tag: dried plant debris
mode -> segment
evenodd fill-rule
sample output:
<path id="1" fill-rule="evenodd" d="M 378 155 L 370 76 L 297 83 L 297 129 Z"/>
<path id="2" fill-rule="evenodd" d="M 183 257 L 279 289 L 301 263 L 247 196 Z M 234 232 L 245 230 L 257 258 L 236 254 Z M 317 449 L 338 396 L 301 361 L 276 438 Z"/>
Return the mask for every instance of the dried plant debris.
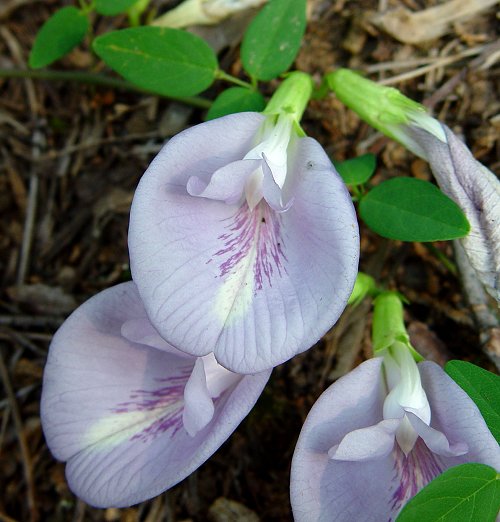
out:
<path id="1" fill-rule="evenodd" d="M 390 10 L 382 14 L 375 14 L 371 21 L 376 25 L 401 42 L 412 44 L 418 44 L 438 38 L 452 31 L 452 25 L 469 19 L 498 3 L 498 0 L 452 0 L 417 12 L 413 12 L 403 7 Z"/>

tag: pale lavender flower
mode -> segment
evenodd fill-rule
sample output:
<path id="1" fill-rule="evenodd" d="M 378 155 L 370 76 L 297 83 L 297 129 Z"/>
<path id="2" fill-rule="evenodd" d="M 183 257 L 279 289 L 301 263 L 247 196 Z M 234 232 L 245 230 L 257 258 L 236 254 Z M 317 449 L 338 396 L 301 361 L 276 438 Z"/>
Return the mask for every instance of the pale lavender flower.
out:
<path id="1" fill-rule="evenodd" d="M 476 406 L 466 393 L 433 362 L 420 362 L 417 366 L 407 348 L 399 347 L 398 355 L 382 369 L 382 358 L 376 358 L 365 362 L 329 387 L 320 397 L 311 410 L 301 431 L 292 462 L 291 481 L 291 501 L 296 522 L 392 522 L 406 502 L 430 481 L 449 467 L 468 462 L 484 463 L 500 470 L 500 449 Z"/>
<path id="2" fill-rule="evenodd" d="M 149 322 L 134 283 L 124 283 L 100 293 L 79 307 L 65 322 L 54 336 L 45 369 L 41 406 L 42 425 L 49 448 L 57 459 L 67 461 L 66 472 L 69 485 L 75 494 L 91 505 L 99 507 L 128 506 L 155 496 L 179 482 L 206 461 L 230 435 L 256 402 L 270 375 L 270 370 L 254 375 L 239 375 L 222 368 L 211 354 L 197 359 L 177 350 L 162 339 Z"/>
<path id="3" fill-rule="evenodd" d="M 165 339 L 183 351 L 199 357 L 213 351 L 218 362 L 234 372 L 249 373 L 272 367 L 309 348 L 331 327 L 343 311 L 355 281 L 359 251 L 358 227 L 350 196 L 323 149 L 314 139 L 298 136 L 296 119 L 285 112 L 278 115 L 243 113 L 228 116 L 192 127 L 170 140 L 149 167 L 137 188 L 131 211 L 129 242 L 132 273 L 151 321 Z"/>

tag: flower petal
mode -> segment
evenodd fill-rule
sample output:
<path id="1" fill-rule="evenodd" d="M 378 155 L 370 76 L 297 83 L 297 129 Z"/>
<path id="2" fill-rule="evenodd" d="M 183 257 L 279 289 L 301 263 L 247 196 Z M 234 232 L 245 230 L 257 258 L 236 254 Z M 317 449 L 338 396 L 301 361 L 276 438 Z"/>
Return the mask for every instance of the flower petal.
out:
<path id="1" fill-rule="evenodd" d="M 487 290 L 500 303 L 500 182 L 494 174 L 474 158 L 470 151 L 446 125 L 440 124 L 446 136 L 447 143 L 443 142 L 425 130 L 415 127 L 410 127 L 406 130 L 419 144 L 423 149 L 438 183 L 442 190 L 460 206 L 471 226 L 470 233 L 461 241 L 473 267 Z"/>
<path id="2" fill-rule="evenodd" d="M 416 494 L 422 487 L 443 470 L 444 466 L 439 457 L 434 455 L 425 445 L 422 440 L 418 440 L 414 448 L 406 458 L 397 444 L 393 444 L 393 450 L 386 456 L 382 456 L 379 441 L 372 440 L 377 460 L 343 461 L 328 458 L 327 451 L 348 434 L 354 433 L 361 434 L 366 426 L 374 427 L 382 418 L 384 398 L 386 391 L 380 366 L 382 359 L 376 358 L 365 362 L 329 387 L 320 397 L 311 410 L 301 431 L 293 457 L 291 475 L 291 500 L 295 522 L 334 521 L 338 522 L 367 521 L 374 522 L 394 520 L 407 499 Z"/>
<path id="3" fill-rule="evenodd" d="M 248 178 L 261 164 L 263 160 L 238 160 L 230 163 L 216 170 L 207 184 L 195 175 L 189 178 L 187 185 L 187 192 L 191 195 L 222 201 L 228 204 L 235 204 L 240 202 L 244 193 L 245 185 Z"/>
<path id="4" fill-rule="evenodd" d="M 480 412 L 472 400 L 438 365 L 429 361 L 418 364 L 423 386 L 426 392 L 431 408 L 432 415 L 431 422 L 431 427 L 442 433 L 450 443 L 452 447 L 458 443 L 465 444 L 469 450 L 463 455 L 459 456 L 441 457 L 448 467 L 468 462 L 482 463 L 500 470 L 500 449 L 495 439 L 489 430 Z"/>
<path id="5" fill-rule="evenodd" d="M 310 411 L 301 431 L 292 460 L 290 494 L 295 522 L 305 522 L 335 520 L 361 520 L 354 515 L 360 512 L 360 505 L 367 507 L 374 498 L 370 495 L 365 504 L 365 493 L 370 490 L 388 474 L 393 475 L 392 464 L 389 458 L 365 462 L 343 462 L 330 459 L 328 453 L 330 448 L 341 441 L 347 434 L 355 430 L 376 424 L 382 419 L 383 400 L 386 392 L 381 368 L 382 358 L 377 358 L 365 362 L 330 386 L 319 398 Z M 359 495 L 359 491 L 363 491 L 363 495 Z M 377 475 L 371 474 L 375 470 Z"/>
<path id="6" fill-rule="evenodd" d="M 102 292 L 85 303 L 72 314 L 54 336 L 45 370 L 41 409 L 42 424 L 49 447 L 57 458 L 68 461 L 66 471 L 70 487 L 79 497 L 95 507 L 126 506 L 151 498 L 180 481 L 198 467 L 222 444 L 248 412 L 260 394 L 270 372 L 244 377 L 214 400 L 215 410 L 212 420 L 192 438 L 183 427 L 184 389 L 195 364 L 195 359 L 176 355 L 175 347 L 166 351 L 133 342 L 121 333 L 124 322 L 145 318 L 146 314 L 134 284 L 126 283 Z"/>
<path id="7" fill-rule="evenodd" d="M 185 386 L 184 393 L 184 401 L 185 401 L 182 418 L 184 427 L 190 436 L 194 436 L 211 421 L 215 410 L 213 402 L 208 391 L 202 357 L 197 359 L 190 377 Z"/>
<path id="8" fill-rule="evenodd" d="M 244 113 L 218 119 L 185 131 L 169 142 L 142 178 L 132 206 L 129 240 L 132 273 L 152 323 L 166 340 L 185 352 L 199 357 L 213 351 L 219 363 L 237 373 L 253 373 L 274 366 L 309 348 L 332 326 L 344 308 L 354 283 L 357 270 L 359 243 L 357 223 L 350 196 L 320 145 L 310 138 L 300 139 L 289 165 L 288 174 L 292 177 L 295 200 L 287 212 L 278 215 L 263 200 L 252 212 L 245 203 L 239 208 L 217 201 L 189 196 L 185 188 L 189 178 L 195 175 L 207 182 L 211 173 L 233 161 L 243 158 L 262 119 L 259 115 Z M 290 201 L 289 187 L 284 187 L 284 201 Z M 214 145 L 214 151 L 205 145 L 208 140 Z M 244 130 L 248 134 L 247 142 L 241 137 Z"/>
<path id="9" fill-rule="evenodd" d="M 426 445 L 432 452 L 445 457 L 453 457 L 467 454 L 468 448 L 465 443 L 459 442 L 451 444 L 443 433 L 430 427 L 425 423 L 414 413 L 407 411 L 407 417 L 413 428 L 424 441 Z"/>
<path id="10" fill-rule="evenodd" d="M 390 454 L 394 448 L 395 434 L 401 422 L 399 419 L 388 419 L 380 422 L 375 425 L 351 431 L 347 434 L 338 445 L 334 445 L 328 452 L 329 457 L 335 460 L 348 461 L 360 461 L 377 460 Z"/>
<path id="11" fill-rule="evenodd" d="M 293 195 L 287 202 L 283 203 L 282 196 L 282 190 L 276 182 L 273 176 L 271 168 L 265 155 L 264 155 L 264 160 L 262 164 L 263 175 L 262 188 L 263 196 L 270 207 L 277 212 L 285 212 L 292 206 L 294 199 Z"/>
<path id="12" fill-rule="evenodd" d="M 121 335 L 130 342 L 144 345 L 166 351 L 181 357 L 191 357 L 186 354 L 178 350 L 164 340 L 155 329 L 145 314 L 145 313 L 142 307 L 141 311 L 144 315 L 144 317 L 128 319 L 122 324 L 120 331 Z"/>

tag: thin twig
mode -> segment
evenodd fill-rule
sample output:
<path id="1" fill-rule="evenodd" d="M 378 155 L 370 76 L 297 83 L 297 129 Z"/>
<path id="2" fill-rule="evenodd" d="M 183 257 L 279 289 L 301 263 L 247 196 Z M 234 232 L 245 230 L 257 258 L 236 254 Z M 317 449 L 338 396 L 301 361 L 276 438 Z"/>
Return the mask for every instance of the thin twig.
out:
<path id="1" fill-rule="evenodd" d="M 36 522 L 38 519 L 38 514 L 36 508 L 34 486 L 31 458 L 29 451 L 17 402 L 11 384 L 7 369 L 4 362 L 1 349 L 0 352 L 0 374 L 9 402 L 16 430 L 22 458 L 23 466 L 27 489 L 27 498 L 31 522 Z"/>
<path id="2" fill-rule="evenodd" d="M 40 348 L 32 342 L 23 334 L 10 329 L 4 326 L 0 325 L 0 339 L 10 341 L 25 348 L 26 348 L 38 356 L 46 358 L 46 352 Z"/>
<path id="3" fill-rule="evenodd" d="M 445 57 L 441 56 L 433 57 L 429 56 L 427 57 L 410 59 L 409 60 L 382 62 L 366 66 L 361 69 L 367 73 L 371 73 L 402 69 L 412 69 L 416 66 L 434 64 L 443 60 Z M 481 53 L 487 46 L 485 44 L 471 49 L 467 49 L 454 55 L 446 57 L 447 58 L 455 61 Z"/>
<path id="4" fill-rule="evenodd" d="M 40 382 L 36 384 L 31 384 L 20 389 L 15 394 L 16 398 L 21 399 L 28 395 L 34 390 L 40 386 Z M 0 410 L 5 409 L 9 404 L 8 398 L 0 400 Z M 7 421 L 4 421 L 5 417 L 9 417 L 4 413 L 4 417 L 2 419 L 2 424 Z M 1 448 L 1 443 L 0 446 Z"/>
<path id="5" fill-rule="evenodd" d="M 205 109 L 210 108 L 212 101 L 199 97 L 184 97 L 166 96 L 143 89 L 123 80 L 99 74 L 71 71 L 41 70 L 5 69 L 0 69 L 0 78 L 28 78 L 52 81 L 64 81 L 96 85 L 108 87 L 116 89 L 150 94 L 162 97 L 195 107 Z"/>
<path id="6" fill-rule="evenodd" d="M 0 34 L 6 42 L 11 54 L 17 65 L 24 68 L 26 64 L 21 46 L 13 33 L 9 30 L 7 26 L 3 25 L 0 28 Z M 25 77 L 25 85 L 27 97 L 31 111 L 31 116 L 34 118 L 38 111 L 37 109 L 38 105 L 34 85 L 30 76 Z"/>
<path id="7" fill-rule="evenodd" d="M 79 151 L 104 145 L 133 141 L 138 140 L 143 140 L 159 138 L 166 138 L 160 132 L 156 131 L 140 133 L 131 133 L 124 136 L 120 136 L 98 139 L 100 140 L 89 140 L 85 142 L 72 145 L 70 145 L 59 151 L 51 151 L 39 158 L 38 162 L 50 161 L 57 158 Z"/>
<path id="8" fill-rule="evenodd" d="M 31 167 L 30 179 L 28 196 L 27 207 L 24 225 L 23 234 L 17 280 L 17 285 L 22 285 L 26 278 L 30 257 L 33 238 L 38 196 L 39 181 L 36 162 L 40 156 L 40 147 L 42 140 L 42 136 L 39 130 L 35 130 L 33 137 L 33 143 L 32 154 L 34 162 Z"/>
<path id="9" fill-rule="evenodd" d="M 0 314 L 0 326 L 17 326 L 23 328 L 29 327 L 32 328 L 50 328 L 52 329 L 57 328 L 63 323 L 63 318 L 52 315 L 31 316 L 33 315 L 12 315 Z"/>
<path id="10" fill-rule="evenodd" d="M 489 58 L 499 52 L 500 48 L 500 42 L 495 43 L 484 47 L 484 49 L 479 56 L 475 58 L 436 90 L 422 103 L 431 110 L 432 110 L 437 103 L 446 98 L 446 96 L 454 90 L 458 84 L 462 82 L 470 71 L 477 69 L 487 62 Z"/>
<path id="11" fill-rule="evenodd" d="M 391 85 L 421 76 L 441 67 L 448 65 L 467 57 L 474 56 L 481 53 L 485 48 L 485 46 L 478 46 L 453 56 L 443 57 L 430 64 L 423 67 L 382 80 L 378 83 L 382 85 Z"/>
<path id="12" fill-rule="evenodd" d="M 10 2 L 6 2 L 4 5 L 0 6 L 0 20 L 6 20 L 11 14 L 13 12 L 17 9 L 27 4 L 38 2 L 42 2 L 46 0 L 10 0 Z M 1 520 L 1 514 L 0 517 Z"/>

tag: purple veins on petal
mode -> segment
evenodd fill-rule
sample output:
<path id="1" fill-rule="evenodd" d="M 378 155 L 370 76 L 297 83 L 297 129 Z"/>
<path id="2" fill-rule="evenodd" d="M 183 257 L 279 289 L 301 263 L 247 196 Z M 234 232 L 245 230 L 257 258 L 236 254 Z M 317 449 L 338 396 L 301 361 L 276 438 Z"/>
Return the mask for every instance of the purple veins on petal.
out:
<path id="1" fill-rule="evenodd" d="M 131 440 L 140 440 L 145 442 L 151 437 L 155 437 L 172 428 L 172 436 L 183 427 L 182 417 L 184 389 L 191 373 L 193 367 L 188 367 L 184 369 L 180 369 L 180 375 L 174 376 L 168 379 L 155 379 L 160 387 L 152 390 L 131 390 L 129 397 L 129 401 L 117 404 L 116 407 L 110 409 L 111 412 L 117 414 L 124 414 L 134 412 L 154 412 L 158 417 L 150 424 L 138 432 L 132 435 Z M 166 381 L 165 386 L 161 384 Z"/>
<path id="2" fill-rule="evenodd" d="M 399 446 L 395 445 L 393 450 L 394 464 L 394 483 L 399 484 L 393 493 L 391 509 L 398 513 L 407 501 L 414 496 L 426 485 L 445 470 L 447 466 L 443 464 L 440 457 L 431 451 L 425 444 L 422 439 L 418 439 L 412 451 L 406 456 Z"/>
<path id="3" fill-rule="evenodd" d="M 272 277 L 276 270 L 278 277 L 287 272 L 285 267 L 286 259 L 284 252 L 284 241 L 281 234 L 280 225 L 280 216 L 273 213 L 265 203 L 261 203 L 252 211 L 244 204 L 227 226 L 228 231 L 218 237 L 225 243 L 223 247 L 213 255 L 225 258 L 219 266 L 220 270 L 220 278 L 239 268 L 240 263 L 249 263 L 249 267 L 244 269 L 250 269 L 251 265 L 248 261 L 249 255 L 253 263 L 253 269 L 255 284 L 255 290 L 261 290 L 264 276 L 272 288 Z"/>
<path id="4" fill-rule="evenodd" d="M 182 480 L 207 460 L 230 435 L 255 403 L 270 375 L 270 371 L 246 376 L 233 373 L 217 364 L 212 354 L 202 358 L 186 355 L 161 339 L 149 321 L 134 283 L 130 282 L 115 286 L 95 296 L 75 310 L 56 333 L 50 347 L 42 391 L 41 412 L 42 425 L 48 446 L 56 458 L 67 462 L 66 473 L 70 489 L 86 502 L 97 507 L 125 507 L 153 497 Z M 200 404 L 210 405 L 209 413 L 198 408 Z"/>
<path id="5" fill-rule="evenodd" d="M 356 216 L 349 193 L 323 149 L 314 139 L 295 136 L 295 129 L 286 118 L 270 119 L 256 113 L 239 113 L 195 126 L 172 138 L 160 152 L 142 178 L 135 194 L 130 217 L 129 242 L 132 275 L 151 321 L 164 339 L 183 352 L 200 357 L 212 352 L 223 367 L 238 373 L 251 374 L 273 367 L 310 348 L 336 321 L 345 307 L 356 277 L 359 252 L 359 235 Z"/>
<path id="6" fill-rule="evenodd" d="M 330 386 L 313 405 L 300 434 L 292 461 L 290 493 L 295 522 L 309 522 L 394 521 L 404 504 L 429 482 L 449 467 L 468 462 L 478 462 L 500 469 L 500 449 L 471 398 L 433 362 L 418 363 L 418 378 L 407 373 L 407 377 L 420 379 L 430 406 L 430 427 L 421 418 L 415 423 L 419 436 L 406 454 L 395 439 L 390 453 L 381 450 L 385 442 L 375 438 L 373 428 L 390 427 L 388 423 L 402 422 L 403 419 L 385 419 L 384 403 L 389 391 L 380 360 L 376 358 L 365 362 Z M 411 412 L 407 413 L 413 422 L 417 417 Z M 371 445 L 374 458 L 368 458 Z M 359 436 L 363 431 L 370 436 L 364 438 Z M 384 430 L 388 436 L 394 429 Z M 336 459 L 339 447 L 341 460 Z"/>

